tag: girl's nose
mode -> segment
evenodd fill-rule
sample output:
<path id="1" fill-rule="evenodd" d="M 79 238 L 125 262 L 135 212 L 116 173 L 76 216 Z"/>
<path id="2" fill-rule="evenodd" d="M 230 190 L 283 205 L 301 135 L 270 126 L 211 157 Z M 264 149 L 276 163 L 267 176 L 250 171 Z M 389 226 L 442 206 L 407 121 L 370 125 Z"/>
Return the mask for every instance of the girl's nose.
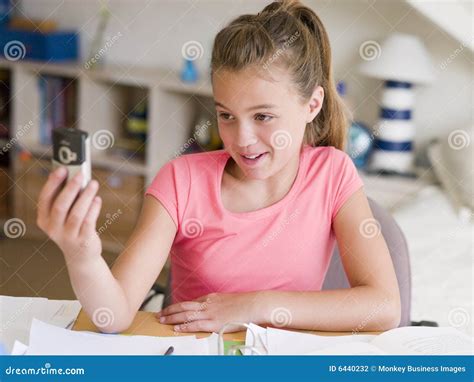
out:
<path id="1" fill-rule="evenodd" d="M 237 138 L 237 145 L 241 147 L 245 147 L 250 146 L 256 144 L 258 140 L 251 127 L 247 126 L 242 126 L 242 125 L 238 127 Z"/>

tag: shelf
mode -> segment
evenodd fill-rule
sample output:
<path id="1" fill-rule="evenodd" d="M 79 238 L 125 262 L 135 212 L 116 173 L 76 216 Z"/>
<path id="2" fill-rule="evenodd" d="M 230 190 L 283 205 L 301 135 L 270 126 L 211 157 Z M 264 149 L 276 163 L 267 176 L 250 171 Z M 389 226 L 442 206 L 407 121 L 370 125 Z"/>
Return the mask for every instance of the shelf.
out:
<path id="1" fill-rule="evenodd" d="M 87 70 L 81 65 L 77 63 L 50 63 L 30 61 L 20 61 L 12 62 L 5 59 L 0 59 L 0 68 L 10 69 L 14 67 L 19 67 L 36 73 L 75 78 L 82 77 L 97 81 L 104 81 L 131 86 L 139 86 L 148 88 L 159 87 L 168 90 L 183 93 L 197 94 L 205 96 L 212 96 L 212 87 L 205 74 L 197 83 L 189 84 L 183 83 L 176 72 L 170 69 L 142 68 L 134 68 L 130 69 L 125 66 L 105 66 Z"/>
<path id="2" fill-rule="evenodd" d="M 141 161 L 113 156 L 98 156 L 92 158 L 92 168 L 100 168 L 114 170 L 120 172 L 131 173 L 129 174 L 145 176 L 147 175 L 147 166 Z M 29 152 L 32 156 L 43 159 L 51 159 L 52 155 L 52 147 L 39 144 L 40 143 L 25 143 L 23 149 Z"/>
<path id="3" fill-rule="evenodd" d="M 101 180 L 103 185 L 100 189 L 104 204 L 98 222 L 98 227 L 107 222 L 107 214 L 120 208 L 124 212 L 116 223 L 108 228 L 102 239 L 104 246 L 115 252 L 120 252 L 134 227 L 143 202 L 143 190 L 152 181 L 158 170 L 178 152 L 188 140 L 202 110 L 213 111 L 212 87 L 204 74 L 196 83 L 188 84 L 181 81 L 178 70 L 162 68 L 138 68 L 107 66 L 86 70 L 81 63 L 52 63 L 25 61 L 11 62 L 0 58 L 0 67 L 10 72 L 13 98 L 10 120 L 10 137 L 19 137 L 14 143 L 14 152 L 19 154 L 8 156 L 13 165 L 14 182 L 19 184 L 12 191 L 12 215 L 24 220 L 32 228 L 27 230 L 28 236 L 45 237 L 42 233 L 34 229 L 36 204 L 39 192 L 46 181 L 51 166 L 52 144 L 41 144 L 40 135 L 42 105 L 41 88 L 37 79 L 42 75 L 74 79 L 76 98 L 75 107 L 70 109 L 74 126 L 88 133 L 92 142 L 94 135 L 99 142 L 99 134 L 111 135 L 109 144 L 98 147 L 91 142 L 92 171 L 94 179 Z M 135 107 L 146 105 L 146 136 L 143 123 L 145 116 L 144 109 Z M 139 148 L 140 156 L 127 157 Z M 137 139 L 140 145 L 134 145 L 127 138 Z M 127 122 L 133 114 L 132 124 Z M 22 149 L 27 155 L 20 154 Z M 28 190 L 27 196 L 23 190 Z"/>

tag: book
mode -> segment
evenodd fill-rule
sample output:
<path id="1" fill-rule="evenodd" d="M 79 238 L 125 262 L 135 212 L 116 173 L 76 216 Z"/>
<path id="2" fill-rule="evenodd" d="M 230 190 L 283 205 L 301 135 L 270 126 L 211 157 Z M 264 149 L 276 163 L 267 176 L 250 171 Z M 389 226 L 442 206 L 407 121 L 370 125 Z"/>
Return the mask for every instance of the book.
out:
<path id="1" fill-rule="evenodd" d="M 472 355 L 474 351 L 473 341 L 472 337 L 452 327 L 431 327 L 413 326 L 396 328 L 377 335 L 359 333 L 355 334 L 339 336 L 325 336 L 272 328 L 262 328 L 256 325 L 251 326 L 257 338 L 254 340 L 247 332 L 246 345 L 255 346 L 262 352 L 271 355 Z"/>

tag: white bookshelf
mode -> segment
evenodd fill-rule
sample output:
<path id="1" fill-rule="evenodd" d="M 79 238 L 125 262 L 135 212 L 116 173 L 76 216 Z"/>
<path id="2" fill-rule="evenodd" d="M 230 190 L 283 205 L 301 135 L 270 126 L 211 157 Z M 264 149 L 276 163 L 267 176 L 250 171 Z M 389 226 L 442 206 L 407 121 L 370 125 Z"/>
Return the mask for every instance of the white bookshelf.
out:
<path id="1" fill-rule="evenodd" d="M 28 221 L 27 235 L 35 236 L 42 235 L 32 220 L 32 215 L 25 217 L 25 211 L 32 208 L 21 205 L 25 203 L 25 196 L 18 186 L 22 176 L 29 171 L 22 161 L 20 153 L 28 152 L 36 167 L 44 167 L 50 160 L 53 148 L 39 144 L 40 108 L 40 90 L 38 84 L 38 77 L 43 74 L 74 79 L 77 83 L 76 127 L 87 132 L 92 136 L 97 130 L 106 130 L 118 136 L 122 127 L 122 121 L 131 104 L 141 99 L 146 99 L 148 107 L 148 129 L 145 147 L 145 158 L 129 160 L 109 154 L 109 150 L 98 150 L 92 145 L 92 160 L 93 172 L 106 171 L 114 176 L 135 179 L 137 185 L 142 182 L 141 192 L 134 196 L 134 210 L 141 204 L 144 189 L 151 181 L 161 166 L 174 157 L 191 135 L 199 110 L 203 108 L 210 110 L 212 99 L 212 89 L 210 83 L 204 79 L 194 84 L 183 84 L 176 73 L 170 70 L 156 69 L 133 69 L 109 66 L 86 71 L 82 66 L 75 64 L 54 64 L 50 63 L 0 60 L 0 70 L 10 70 L 12 100 L 9 131 L 10 139 L 15 138 L 14 150 L 10 150 L 10 172 L 15 185 L 12 189 L 13 195 L 13 216 Z M 104 248 L 119 252 L 122 247 L 112 240 L 108 244 L 104 242 Z M 17 135 L 26 126 L 30 126 L 22 136 Z"/>

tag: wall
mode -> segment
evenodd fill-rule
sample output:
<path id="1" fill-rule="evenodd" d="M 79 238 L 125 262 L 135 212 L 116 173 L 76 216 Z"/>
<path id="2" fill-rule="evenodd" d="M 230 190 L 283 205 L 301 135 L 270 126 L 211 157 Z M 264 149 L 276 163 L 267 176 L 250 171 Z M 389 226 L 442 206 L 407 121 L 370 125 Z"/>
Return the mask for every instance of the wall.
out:
<path id="1" fill-rule="evenodd" d="M 317 12 L 325 23 L 332 43 L 335 77 L 347 80 L 357 119 L 372 125 L 377 119 L 378 107 L 377 103 L 381 82 L 361 76 L 357 71 L 357 66 L 360 61 L 359 48 L 366 39 L 380 42 L 393 31 L 415 34 L 423 39 L 432 56 L 436 72 L 436 81 L 429 86 L 417 88 L 417 105 L 414 116 L 417 127 L 416 143 L 419 151 L 431 139 L 454 129 L 472 127 L 473 84 L 472 53 L 402 1 L 346 0 L 331 1 L 314 0 L 305 2 Z M 183 44 L 191 40 L 198 40 L 204 48 L 203 56 L 198 62 L 199 70 L 207 71 L 213 37 L 222 26 L 239 14 L 257 12 L 269 1 L 224 1 L 108 0 L 112 14 L 106 35 L 114 42 L 107 50 L 107 63 L 128 66 L 162 66 L 179 72 Z M 54 18 L 63 27 L 81 30 L 83 57 L 87 57 L 92 37 L 97 28 L 97 15 L 100 3 L 96 0 L 21 0 L 18 6 L 20 13 L 32 18 Z M 438 7 L 449 7 L 448 2 L 440 2 Z"/>

